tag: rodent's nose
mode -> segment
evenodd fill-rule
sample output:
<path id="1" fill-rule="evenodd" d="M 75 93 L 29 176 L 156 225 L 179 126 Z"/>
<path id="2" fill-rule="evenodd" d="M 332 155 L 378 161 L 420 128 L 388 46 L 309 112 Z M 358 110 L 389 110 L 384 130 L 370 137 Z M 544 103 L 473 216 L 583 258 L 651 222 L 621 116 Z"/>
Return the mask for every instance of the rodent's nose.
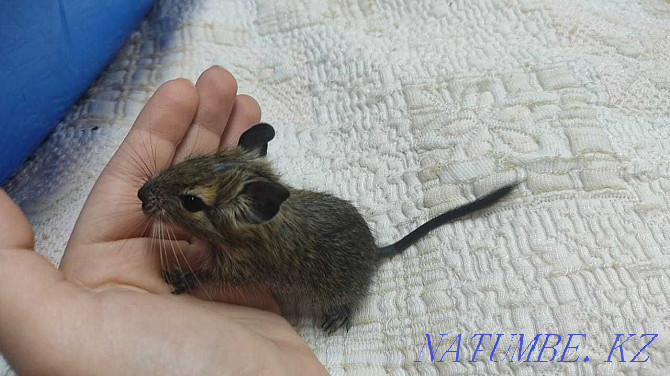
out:
<path id="1" fill-rule="evenodd" d="M 147 188 L 145 187 L 147 186 L 144 186 L 140 188 L 137 194 L 138 198 L 144 203 L 146 203 L 148 199 L 149 193 Z"/>
<path id="2" fill-rule="evenodd" d="M 150 199 L 151 195 L 148 189 L 144 186 L 138 191 L 137 197 L 142 201 L 142 209 L 144 213 L 149 214 L 150 214 L 153 205 L 151 205 L 151 200 Z"/>
<path id="3" fill-rule="evenodd" d="M 151 194 L 147 188 L 146 186 L 141 188 L 140 189 L 137 193 L 137 197 L 142 201 L 142 211 L 148 215 L 151 215 L 151 213 L 153 206 L 153 200 L 151 200 Z"/>
<path id="4" fill-rule="evenodd" d="M 149 216 L 153 215 L 156 208 L 156 197 L 154 193 L 149 189 L 145 186 L 144 186 L 138 190 L 137 196 L 141 200 L 142 204 L 142 209 L 145 214 Z"/>

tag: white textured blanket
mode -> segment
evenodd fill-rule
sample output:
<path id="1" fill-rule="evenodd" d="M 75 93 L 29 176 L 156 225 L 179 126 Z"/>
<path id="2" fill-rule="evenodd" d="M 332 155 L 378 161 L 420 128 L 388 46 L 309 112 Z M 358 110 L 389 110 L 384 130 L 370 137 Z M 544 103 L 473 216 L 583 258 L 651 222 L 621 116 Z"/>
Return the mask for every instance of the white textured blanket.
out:
<path id="1" fill-rule="evenodd" d="M 296 323 L 299 331 L 333 374 L 623 374 L 666 375 L 670 362 L 670 2 L 664 0 L 213 0 L 160 2 L 111 65 L 7 188 L 33 222 L 39 251 L 57 262 L 89 189 L 150 95 L 162 82 L 180 75 L 194 80 L 209 65 L 222 64 L 238 78 L 240 92 L 253 95 L 263 107 L 263 119 L 276 127 L 278 134 L 268 153 L 290 184 L 329 191 L 356 203 L 374 230 L 380 244 L 389 244 L 431 217 L 515 179 L 526 179 L 522 187 L 495 209 L 437 230 L 402 255 L 386 263 L 377 275 L 370 296 L 349 333 L 325 337 L 310 320 Z M 488 360 L 493 345 L 486 336 L 477 363 L 468 363 L 477 345 L 476 333 L 501 334 L 499 360 L 517 332 L 531 337 L 549 332 L 563 335 L 556 360 L 548 363 Z M 580 344 L 577 363 L 557 363 L 570 333 L 586 334 L 572 341 Z M 606 361 L 617 333 L 637 333 L 624 347 L 626 363 L 619 363 L 619 349 Z M 638 358 L 647 363 L 628 363 L 650 337 L 638 338 L 643 333 L 660 334 Z M 437 362 L 460 332 L 462 339 L 459 363 L 452 352 Z M 436 348 L 442 333 L 448 333 L 431 363 L 425 336 L 429 333 Z M 530 360 L 535 360 L 545 338 L 543 334 Z"/>

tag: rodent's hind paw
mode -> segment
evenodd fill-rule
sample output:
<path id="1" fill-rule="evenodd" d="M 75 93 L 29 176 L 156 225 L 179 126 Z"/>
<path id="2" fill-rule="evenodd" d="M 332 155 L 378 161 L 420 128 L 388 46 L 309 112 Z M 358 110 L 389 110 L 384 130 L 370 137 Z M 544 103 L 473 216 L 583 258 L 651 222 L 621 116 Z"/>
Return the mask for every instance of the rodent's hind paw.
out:
<path id="1" fill-rule="evenodd" d="M 181 294 L 188 291 L 192 291 L 196 287 L 197 281 L 197 277 L 195 273 L 186 273 L 179 271 L 163 271 L 163 280 L 174 288 L 172 293 L 176 295 Z"/>
<path id="2" fill-rule="evenodd" d="M 351 306 L 347 305 L 332 310 L 326 313 L 321 327 L 328 335 L 332 334 L 339 329 L 344 327 L 346 329 L 347 333 L 351 327 L 351 320 L 352 310 Z"/>

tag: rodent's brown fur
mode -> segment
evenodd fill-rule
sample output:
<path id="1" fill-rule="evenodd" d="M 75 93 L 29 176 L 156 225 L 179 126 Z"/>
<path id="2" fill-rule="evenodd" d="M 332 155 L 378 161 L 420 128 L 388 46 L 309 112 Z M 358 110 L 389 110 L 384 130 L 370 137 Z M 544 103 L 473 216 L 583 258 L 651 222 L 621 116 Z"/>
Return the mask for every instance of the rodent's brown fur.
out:
<path id="1" fill-rule="evenodd" d="M 271 220 L 258 224 L 248 223 L 245 219 L 249 201 L 242 192 L 246 184 L 261 181 L 280 182 L 266 158 L 259 158 L 252 152 L 237 148 L 212 155 L 196 157 L 180 163 L 149 179 L 144 187 L 152 196 L 144 210 L 148 214 L 179 225 L 211 245 L 210 261 L 198 277 L 213 285 L 241 285 L 251 283 L 264 283 L 283 296 L 289 295 L 309 302 L 335 320 L 334 326 L 349 325 L 349 316 L 366 294 L 378 260 L 376 244 L 366 222 L 351 204 L 331 195 L 289 188 L 290 195 L 281 205 L 281 210 Z M 190 193 L 195 190 L 207 200 L 209 209 L 195 215 L 184 210 L 178 197 L 185 192 Z"/>

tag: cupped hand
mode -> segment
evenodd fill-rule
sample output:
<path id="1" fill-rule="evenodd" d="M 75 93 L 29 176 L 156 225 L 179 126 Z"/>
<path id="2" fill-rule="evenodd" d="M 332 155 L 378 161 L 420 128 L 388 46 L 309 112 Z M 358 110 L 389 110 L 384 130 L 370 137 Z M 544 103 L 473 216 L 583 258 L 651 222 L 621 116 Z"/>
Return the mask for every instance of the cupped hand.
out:
<path id="1" fill-rule="evenodd" d="M 195 85 L 183 79 L 167 82 L 157 90 L 141 112 L 125 140 L 97 181 L 80 215 L 58 270 L 34 251 L 32 230 L 25 216 L 4 192 L 0 191 L 0 351 L 19 374 L 143 374 L 236 374 L 326 374 L 325 369 L 287 321 L 278 315 L 277 303 L 261 288 L 222 290 L 201 289 L 192 294 L 173 295 L 162 277 L 162 269 L 194 267 L 205 249 L 202 243 L 175 229 L 150 223 L 141 213 L 137 192 L 147 175 L 190 156 L 235 146 L 241 134 L 260 119 L 260 108 L 253 98 L 238 94 L 234 76 L 222 68 L 213 66 L 202 74 Z"/>

